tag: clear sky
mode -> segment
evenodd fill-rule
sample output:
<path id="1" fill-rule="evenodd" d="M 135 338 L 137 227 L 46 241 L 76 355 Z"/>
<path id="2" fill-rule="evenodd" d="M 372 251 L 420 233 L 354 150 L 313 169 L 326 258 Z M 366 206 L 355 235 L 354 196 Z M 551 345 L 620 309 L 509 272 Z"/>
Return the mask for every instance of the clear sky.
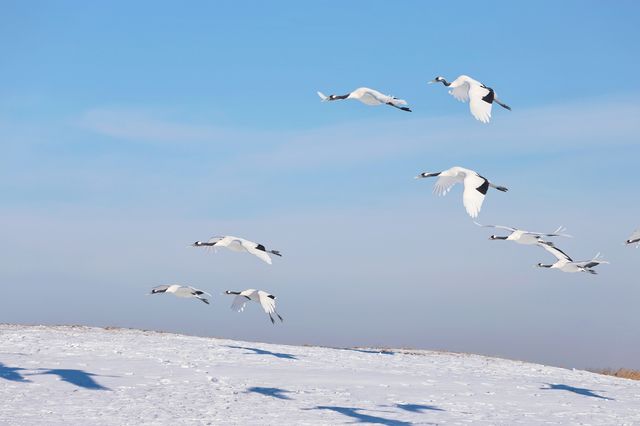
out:
<path id="1" fill-rule="evenodd" d="M 621 243 L 640 224 L 637 167 L 640 154 L 639 3 L 633 1 L 463 2 L 384 1 L 264 2 L 160 2 L 2 1 L 0 20 L 0 287 L 0 322 L 71 323 L 149 328 L 205 335 L 296 344 L 404 346 L 483 353 L 573 367 L 640 367 L 638 251 Z M 556 243 L 576 259 L 587 259 L 600 251 L 612 264 L 598 267 L 599 275 L 569 274 L 532 267 L 553 258 L 538 248 L 487 240 L 492 231 L 476 228 L 462 207 L 460 187 L 443 199 L 430 194 L 433 182 L 412 179 L 421 171 L 438 171 L 456 165 L 474 169 L 511 191 L 489 193 L 479 221 L 548 232 L 563 224 L 574 237 Z M 440 86 L 425 85 L 438 74 L 451 79 L 465 73 L 494 88 L 513 111 L 495 108 L 492 124 L 480 124 Z M 222 234 L 237 235 L 263 243 L 284 253 L 270 267 L 251 256 L 223 251 L 211 255 L 186 246 L 193 241 Z M 255 305 L 241 315 L 230 311 L 225 289 L 261 288 L 276 294 L 285 323 L 274 328 Z M 344 94 L 363 85 L 409 100 L 413 113 L 352 102 L 321 103 L 315 92 Z M 144 297 L 152 286 L 174 282 L 192 285 L 215 293 L 212 306 L 168 297 Z"/>

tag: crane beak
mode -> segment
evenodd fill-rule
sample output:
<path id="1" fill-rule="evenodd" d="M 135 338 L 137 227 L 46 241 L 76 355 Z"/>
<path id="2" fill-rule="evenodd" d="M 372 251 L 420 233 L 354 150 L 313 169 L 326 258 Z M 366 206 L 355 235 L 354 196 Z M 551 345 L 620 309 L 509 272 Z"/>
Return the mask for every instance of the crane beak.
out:
<path id="1" fill-rule="evenodd" d="M 427 84 L 433 84 L 437 82 L 437 80 L 433 79 L 435 80 L 428 81 Z"/>

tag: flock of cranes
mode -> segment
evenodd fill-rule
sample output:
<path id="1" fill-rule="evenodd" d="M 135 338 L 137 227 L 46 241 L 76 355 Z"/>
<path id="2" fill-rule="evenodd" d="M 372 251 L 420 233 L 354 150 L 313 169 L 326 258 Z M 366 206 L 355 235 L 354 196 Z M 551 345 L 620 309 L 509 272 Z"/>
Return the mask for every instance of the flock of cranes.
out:
<path id="1" fill-rule="evenodd" d="M 280 252 L 276 250 L 267 250 L 265 246 L 242 238 L 231 236 L 215 236 L 206 241 L 196 241 L 190 246 L 195 247 L 203 247 L 206 249 L 215 249 L 221 247 L 237 252 L 245 252 L 254 255 L 266 263 L 272 265 L 272 260 L 269 254 L 278 256 L 282 256 Z M 235 296 L 230 309 L 240 312 L 244 310 L 247 301 L 251 301 L 259 303 L 274 325 L 276 316 L 282 323 L 283 319 L 277 312 L 275 306 L 275 296 L 263 290 L 249 289 L 241 291 L 234 291 L 228 290 L 223 294 Z M 212 296 L 211 294 L 199 289 L 184 285 L 174 284 L 154 287 L 148 295 L 168 293 L 183 298 L 194 298 L 200 300 L 209 305 L 209 300 L 202 295 Z"/>
<path id="2" fill-rule="evenodd" d="M 593 274 L 597 273 L 593 268 L 601 264 L 609 263 L 601 258 L 600 252 L 590 260 L 582 261 L 575 261 L 552 242 L 545 240 L 549 237 L 572 237 L 564 232 L 566 228 L 560 227 L 551 233 L 538 233 L 501 225 L 483 225 L 474 221 L 478 226 L 495 228 L 509 231 L 509 235 L 504 236 L 490 235 L 491 240 L 512 241 L 519 244 L 539 246 L 555 257 L 556 261 L 550 264 L 538 263 L 537 267 L 555 269 L 568 273 L 583 272 Z M 424 172 L 415 177 L 416 179 L 437 177 L 433 191 L 436 195 L 445 196 L 458 182 L 463 185 L 463 204 L 470 217 L 475 219 L 479 215 L 489 187 L 505 193 L 509 190 L 505 187 L 495 184 L 475 171 L 456 166 L 440 172 Z M 462 75 L 450 82 L 440 75 L 427 83 L 440 83 L 449 88 L 449 94 L 461 102 L 469 102 L 470 111 L 474 118 L 483 123 L 490 123 L 493 102 L 510 111 L 509 106 L 501 101 L 493 89 L 466 75 Z M 272 265 L 271 255 L 282 256 L 278 250 L 269 250 L 263 245 L 242 238 L 231 236 L 215 236 L 206 241 L 196 241 L 191 246 L 212 249 L 223 247 L 232 251 L 249 253 Z M 387 105 L 406 112 L 412 112 L 405 100 L 390 96 L 373 89 L 362 87 L 344 95 L 326 95 L 319 91 L 317 93 L 322 102 L 353 99 L 370 106 Z M 235 296 L 230 308 L 239 312 L 243 311 L 248 300 L 259 303 L 274 325 L 277 317 L 282 323 L 283 319 L 276 311 L 274 295 L 261 290 L 249 289 L 241 291 L 227 291 L 223 294 Z M 204 295 L 211 296 L 211 294 L 192 287 L 175 284 L 155 287 L 149 294 L 160 294 L 167 293 L 184 298 L 195 298 L 209 305 L 209 301 Z M 626 240 L 626 244 L 640 246 L 640 227 Z"/>

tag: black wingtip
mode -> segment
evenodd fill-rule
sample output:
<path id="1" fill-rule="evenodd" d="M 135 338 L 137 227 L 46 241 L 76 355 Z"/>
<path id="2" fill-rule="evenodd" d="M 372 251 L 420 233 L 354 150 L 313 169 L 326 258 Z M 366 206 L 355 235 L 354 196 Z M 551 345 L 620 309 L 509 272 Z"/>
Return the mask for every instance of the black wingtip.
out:
<path id="1" fill-rule="evenodd" d="M 280 251 L 276 250 L 272 250 L 271 253 L 277 256 L 282 257 L 282 253 L 281 255 Z"/>
<path id="2" fill-rule="evenodd" d="M 274 323 L 275 325 L 275 321 L 271 315 L 269 313 L 269 317 L 273 325 Z"/>
<path id="3" fill-rule="evenodd" d="M 406 107 L 401 107 L 400 109 L 407 112 L 412 112 L 412 110 L 410 108 Z"/>
<path id="4" fill-rule="evenodd" d="M 502 192 L 508 192 L 508 188 L 502 186 L 498 186 L 497 188 L 496 186 L 496 189 Z"/>
<path id="5" fill-rule="evenodd" d="M 198 299 L 205 303 L 209 305 L 210 304 L 208 300 L 203 298 L 200 298 Z"/>

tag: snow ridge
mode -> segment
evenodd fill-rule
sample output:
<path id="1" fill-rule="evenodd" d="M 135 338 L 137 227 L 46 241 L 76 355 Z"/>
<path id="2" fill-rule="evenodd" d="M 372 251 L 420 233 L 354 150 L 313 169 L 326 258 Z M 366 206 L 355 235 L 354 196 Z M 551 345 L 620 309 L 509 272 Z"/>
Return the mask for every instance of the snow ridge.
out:
<path id="1" fill-rule="evenodd" d="M 188 336 L 139 330 L 60 326 L 56 327 L 0 325 L 0 425 L 123 425 L 158 424 L 327 425 L 357 423 L 390 425 L 461 424 L 640 424 L 640 382 L 595 374 L 483 356 L 425 351 L 326 348 L 277 345 Z"/>

